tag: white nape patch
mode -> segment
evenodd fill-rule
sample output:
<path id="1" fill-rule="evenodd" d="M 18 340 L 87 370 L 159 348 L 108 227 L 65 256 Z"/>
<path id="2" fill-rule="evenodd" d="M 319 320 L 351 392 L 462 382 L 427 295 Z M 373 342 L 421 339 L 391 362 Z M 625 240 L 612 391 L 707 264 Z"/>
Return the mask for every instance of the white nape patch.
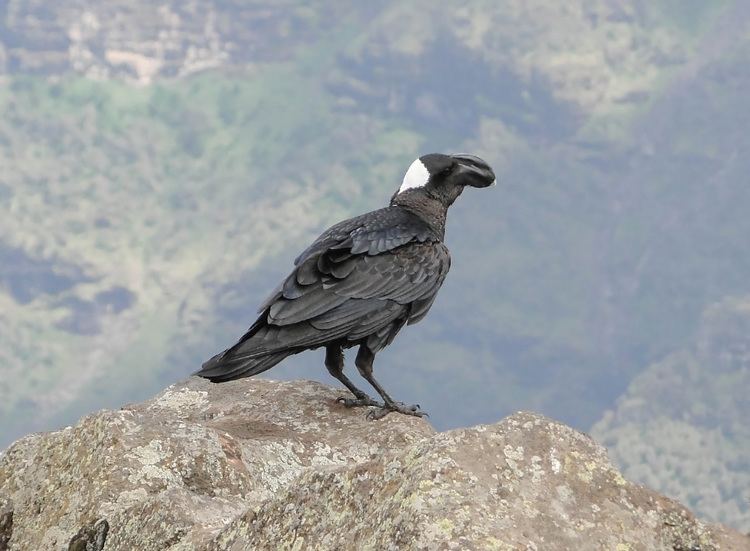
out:
<path id="1" fill-rule="evenodd" d="M 398 193 L 406 191 L 406 190 L 425 186 L 429 180 L 430 174 L 420 159 L 416 159 L 410 166 L 405 175 L 400 188 L 399 188 Z"/>

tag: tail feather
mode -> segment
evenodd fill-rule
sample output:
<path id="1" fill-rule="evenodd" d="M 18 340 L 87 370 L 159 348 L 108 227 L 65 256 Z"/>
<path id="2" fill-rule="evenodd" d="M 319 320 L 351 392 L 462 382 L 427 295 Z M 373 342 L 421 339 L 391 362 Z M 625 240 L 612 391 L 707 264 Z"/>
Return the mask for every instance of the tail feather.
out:
<path id="1" fill-rule="evenodd" d="M 235 356 L 232 352 L 232 348 L 213 357 L 204 363 L 201 369 L 194 374 L 218 383 L 256 375 L 273 367 L 294 352 L 290 350 L 286 350 L 266 355 L 249 358 L 245 355 Z"/>
<path id="2" fill-rule="evenodd" d="M 193 374 L 209 379 L 213 382 L 223 382 L 256 375 L 271 368 L 290 355 L 298 351 L 286 346 L 278 340 L 278 328 L 274 328 L 267 325 L 266 320 L 267 312 L 264 312 L 234 346 L 216 355 L 202 364 L 202 368 Z"/>
<path id="3" fill-rule="evenodd" d="M 200 370 L 193 374 L 209 379 L 213 382 L 222 382 L 256 375 L 270 369 L 287 357 L 306 349 L 318 347 L 329 341 L 343 337 L 355 321 L 321 330 L 307 322 L 278 326 L 267 323 L 269 308 L 267 308 L 235 345 L 206 361 Z"/>

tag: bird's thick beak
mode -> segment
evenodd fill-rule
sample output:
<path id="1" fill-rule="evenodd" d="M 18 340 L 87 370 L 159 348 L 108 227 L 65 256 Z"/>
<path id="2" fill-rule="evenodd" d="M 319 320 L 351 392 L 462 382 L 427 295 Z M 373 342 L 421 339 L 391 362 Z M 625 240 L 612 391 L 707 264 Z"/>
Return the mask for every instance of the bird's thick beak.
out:
<path id="1" fill-rule="evenodd" d="M 491 186 L 496 184 L 496 178 L 493 170 L 484 160 L 476 156 L 465 154 L 456 154 L 451 156 L 458 164 L 458 172 L 463 176 L 462 180 L 468 185 L 479 188 Z"/>

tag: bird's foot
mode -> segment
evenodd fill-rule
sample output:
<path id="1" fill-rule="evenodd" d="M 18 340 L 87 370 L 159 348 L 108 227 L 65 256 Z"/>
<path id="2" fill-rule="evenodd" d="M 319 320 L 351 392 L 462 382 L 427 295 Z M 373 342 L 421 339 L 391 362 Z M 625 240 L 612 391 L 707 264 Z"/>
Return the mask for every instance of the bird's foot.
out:
<path id="1" fill-rule="evenodd" d="M 421 417 L 429 416 L 427 413 L 421 410 L 419 404 L 411 405 L 407 405 L 401 402 L 392 402 L 384 405 L 379 409 L 369 411 L 366 417 L 370 420 L 378 420 L 383 418 L 392 412 L 397 412 L 406 415 Z"/>
<path id="2" fill-rule="evenodd" d="M 366 394 L 356 398 L 350 398 L 340 397 L 336 400 L 343 405 L 348 408 L 368 406 L 371 406 L 379 408 L 383 408 L 384 404 L 373 399 Z"/>

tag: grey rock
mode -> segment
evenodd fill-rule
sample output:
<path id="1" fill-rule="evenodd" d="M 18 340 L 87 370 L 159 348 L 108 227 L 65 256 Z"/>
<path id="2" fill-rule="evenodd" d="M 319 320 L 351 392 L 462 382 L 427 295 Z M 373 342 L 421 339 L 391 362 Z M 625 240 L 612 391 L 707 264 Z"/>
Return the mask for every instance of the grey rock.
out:
<path id="1" fill-rule="evenodd" d="M 76 535 L 71 540 L 68 546 L 68 551 L 103 551 L 109 529 L 109 525 L 106 520 L 100 519 L 90 526 L 82 527 Z"/>
<path id="2" fill-rule="evenodd" d="M 8 549 L 13 530 L 13 512 L 12 503 L 6 498 L 0 497 L 0 551 L 5 551 Z"/>
<path id="3" fill-rule="evenodd" d="M 366 421 L 364 409 L 350 410 L 335 402 L 341 392 L 313 382 L 278 382 L 247 379 L 219 385 L 192 379 L 166 389 L 152 400 L 115 411 L 102 411 L 84 418 L 74 427 L 20 439 L 0 457 L 0 519 L 11 518 L 10 529 L 0 520 L 0 544 L 7 533 L 9 549 L 181 550 L 308 549 L 495 549 L 729 550 L 750 549 L 748 538 L 718 525 L 705 525 L 676 502 L 625 480 L 607 459 L 606 452 L 590 438 L 563 425 L 531 413 L 518 413 L 496 424 L 436 433 L 424 420 L 392 415 L 379 422 Z"/>

